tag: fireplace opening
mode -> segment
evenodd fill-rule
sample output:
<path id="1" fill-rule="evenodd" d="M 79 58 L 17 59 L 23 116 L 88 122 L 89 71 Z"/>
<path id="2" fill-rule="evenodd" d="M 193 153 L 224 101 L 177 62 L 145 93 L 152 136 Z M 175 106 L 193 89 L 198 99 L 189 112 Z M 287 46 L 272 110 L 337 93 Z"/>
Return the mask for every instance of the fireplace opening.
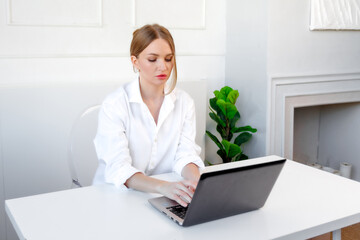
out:
<path id="1" fill-rule="evenodd" d="M 346 103 L 300 107 L 294 108 L 293 156 L 293 160 L 306 164 L 320 166 L 326 169 L 340 170 L 341 163 L 348 163 L 352 165 L 350 178 L 355 180 L 360 181 L 360 101 L 353 103 Z"/>

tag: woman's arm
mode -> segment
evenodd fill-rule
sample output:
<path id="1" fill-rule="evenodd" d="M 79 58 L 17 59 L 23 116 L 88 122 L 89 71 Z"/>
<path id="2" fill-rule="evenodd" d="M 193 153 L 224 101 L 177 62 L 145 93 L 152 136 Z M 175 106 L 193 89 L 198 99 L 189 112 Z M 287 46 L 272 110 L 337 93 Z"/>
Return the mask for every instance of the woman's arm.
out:
<path id="1" fill-rule="evenodd" d="M 126 187 L 134 189 L 139 191 L 148 192 L 159 193 L 171 199 L 177 201 L 181 205 L 185 207 L 190 203 L 196 186 L 197 182 L 189 180 L 186 180 L 178 182 L 169 182 L 157 179 L 147 176 L 142 173 L 136 173 L 128 179 L 125 184 Z"/>
<path id="2" fill-rule="evenodd" d="M 196 133 L 196 127 L 195 106 L 194 101 L 186 94 L 180 96 L 184 102 L 183 105 L 184 110 L 183 113 L 185 114 L 184 119 L 181 130 L 180 137 L 173 167 L 173 171 L 174 171 L 185 178 L 196 182 L 200 179 L 200 174 L 199 169 L 205 167 L 203 162 L 200 156 L 201 148 L 197 145 L 195 141 Z"/>
<path id="3" fill-rule="evenodd" d="M 197 183 L 199 181 L 200 175 L 199 167 L 195 164 L 193 163 L 189 163 L 183 168 L 182 173 L 181 173 L 184 178 Z"/>

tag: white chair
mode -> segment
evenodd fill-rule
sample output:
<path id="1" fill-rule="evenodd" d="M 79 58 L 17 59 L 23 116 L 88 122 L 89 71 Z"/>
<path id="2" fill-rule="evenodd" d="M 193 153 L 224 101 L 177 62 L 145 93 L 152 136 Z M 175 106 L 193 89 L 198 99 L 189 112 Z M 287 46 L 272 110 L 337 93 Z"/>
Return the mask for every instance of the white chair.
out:
<path id="1" fill-rule="evenodd" d="M 68 151 L 68 155 L 69 165 L 72 181 L 72 187 L 79 187 L 88 186 L 92 184 L 92 180 L 95 174 L 98 165 L 98 161 L 93 142 L 96 134 L 98 119 L 98 115 L 101 105 L 96 105 L 88 108 L 76 119 L 70 133 Z"/>
<path id="2" fill-rule="evenodd" d="M 200 156 L 204 161 L 205 157 L 205 140 L 206 122 L 208 105 L 207 92 L 207 84 L 205 80 L 195 80 L 193 81 L 188 81 L 178 82 L 176 86 L 187 92 L 193 99 L 195 104 L 196 114 L 196 143 L 203 149 Z"/>

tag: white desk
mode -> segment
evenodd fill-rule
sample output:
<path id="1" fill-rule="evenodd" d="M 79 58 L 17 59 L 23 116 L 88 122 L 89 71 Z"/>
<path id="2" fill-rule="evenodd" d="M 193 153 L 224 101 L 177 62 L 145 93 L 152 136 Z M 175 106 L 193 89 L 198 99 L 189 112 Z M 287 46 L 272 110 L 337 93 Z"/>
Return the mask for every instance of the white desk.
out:
<path id="1" fill-rule="evenodd" d="M 186 228 L 179 226 L 149 205 L 147 199 L 154 195 L 128 190 L 119 190 L 110 185 L 94 186 L 10 200 L 6 200 L 6 210 L 20 238 L 30 240 L 67 239 L 85 240 L 99 239 L 103 240 L 120 239 L 182 239 L 187 240 L 210 239 L 245 239 L 249 240 L 274 239 L 305 239 L 338 229 L 355 223 L 360 222 L 360 183 L 291 161 L 287 162 L 265 206 L 259 210 L 215 221 Z"/>

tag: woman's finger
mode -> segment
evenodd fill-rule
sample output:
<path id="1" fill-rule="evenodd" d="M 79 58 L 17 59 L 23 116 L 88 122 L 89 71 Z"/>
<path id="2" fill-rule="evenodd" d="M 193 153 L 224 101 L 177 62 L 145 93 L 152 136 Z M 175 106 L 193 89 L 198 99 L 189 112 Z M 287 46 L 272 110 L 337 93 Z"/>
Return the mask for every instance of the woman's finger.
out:
<path id="1" fill-rule="evenodd" d="M 177 188 L 185 193 L 192 198 L 193 196 L 194 191 L 191 189 L 186 185 L 182 182 L 179 182 L 177 186 Z"/>
<path id="2" fill-rule="evenodd" d="M 182 206 L 185 207 L 189 206 L 188 205 L 188 203 L 183 200 L 179 195 L 175 195 L 174 199 L 172 200 L 174 200 Z"/>
<path id="3" fill-rule="evenodd" d="M 191 189 L 193 189 L 193 191 L 196 189 L 197 185 L 198 182 L 189 180 L 186 180 L 182 181 L 184 185 Z"/>
<path id="4" fill-rule="evenodd" d="M 186 181 L 174 182 L 169 182 L 165 185 L 164 186 L 163 190 L 163 195 L 164 195 L 174 200 L 180 204 L 181 205 L 185 207 L 191 202 L 193 195 L 194 191 L 193 187 L 196 186 L 193 181 L 188 181 L 184 180 Z"/>
<path id="5" fill-rule="evenodd" d="M 178 196 L 187 203 L 190 203 L 192 199 L 192 197 L 190 196 L 185 192 L 179 189 L 177 190 L 176 191 L 176 195 Z"/>

